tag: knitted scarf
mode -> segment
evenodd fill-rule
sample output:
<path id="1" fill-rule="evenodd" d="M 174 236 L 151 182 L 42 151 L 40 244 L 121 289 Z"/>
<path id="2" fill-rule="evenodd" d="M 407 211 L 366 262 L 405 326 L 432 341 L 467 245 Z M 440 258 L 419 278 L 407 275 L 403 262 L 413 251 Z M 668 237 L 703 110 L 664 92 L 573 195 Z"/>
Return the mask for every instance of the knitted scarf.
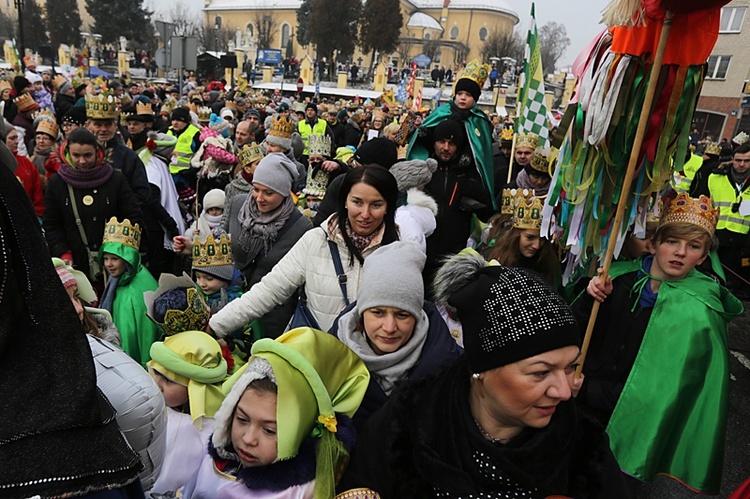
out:
<path id="1" fill-rule="evenodd" d="M 279 231 L 285 224 L 296 208 L 291 196 L 287 196 L 279 207 L 267 213 L 261 213 L 252 195 L 248 195 L 238 215 L 242 230 L 238 237 L 239 246 L 248 254 L 248 261 L 253 261 L 261 252 L 268 253 L 276 240 Z"/>
<path id="2" fill-rule="evenodd" d="M 353 229 L 348 218 L 347 217 L 345 224 L 345 228 L 347 235 L 350 239 L 357 250 L 361 254 L 363 250 L 367 248 L 371 243 L 373 239 L 380 231 L 380 227 L 367 236 L 362 236 L 356 233 Z"/>
<path id="3" fill-rule="evenodd" d="M 31 161 L 37 169 L 40 174 L 45 174 L 45 163 L 49 158 L 54 148 L 52 146 L 45 149 L 41 149 L 35 148 L 31 158 L 30 157 Z"/>
<path id="4" fill-rule="evenodd" d="M 113 168 L 111 164 L 103 162 L 104 156 L 104 152 L 99 148 L 97 148 L 97 159 L 96 166 L 87 170 L 81 170 L 74 167 L 68 153 L 67 141 L 59 149 L 59 154 L 61 161 L 60 167 L 58 173 L 65 182 L 76 188 L 94 188 L 100 186 L 109 180 L 113 172 Z"/>
<path id="5" fill-rule="evenodd" d="M 425 312 L 421 310 L 421 315 L 416 322 L 412 336 L 401 348 L 394 352 L 378 355 L 372 349 L 369 343 L 365 332 L 359 330 L 358 324 L 361 316 L 357 312 L 355 308 L 339 318 L 338 338 L 363 360 L 368 370 L 386 395 L 390 396 L 397 383 L 407 378 L 409 373 L 419 361 L 428 334 L 429 320 Z"/>

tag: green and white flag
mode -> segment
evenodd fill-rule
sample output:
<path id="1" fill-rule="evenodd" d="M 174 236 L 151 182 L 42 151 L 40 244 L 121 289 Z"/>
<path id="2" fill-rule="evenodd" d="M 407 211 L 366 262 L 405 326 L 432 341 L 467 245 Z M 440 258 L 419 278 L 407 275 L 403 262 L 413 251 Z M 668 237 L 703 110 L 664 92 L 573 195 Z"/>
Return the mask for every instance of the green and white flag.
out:
<path id="1" fill-rule="evenodd" d="M 532 1 L 531 14 L 531 21 L 526 43 L 523 71 L 518 87 L 520 91 L 517 102 L 519 110 L 515 128 L 517 133 L 533 133 L 539 137 L 538 147 L 549 148 L 549 130 L 547 124 L 547 110 L 545 98 L 545 90 L 543 68 L 538 40 L 538 35 L 535 17 L 535 7 Z"/>

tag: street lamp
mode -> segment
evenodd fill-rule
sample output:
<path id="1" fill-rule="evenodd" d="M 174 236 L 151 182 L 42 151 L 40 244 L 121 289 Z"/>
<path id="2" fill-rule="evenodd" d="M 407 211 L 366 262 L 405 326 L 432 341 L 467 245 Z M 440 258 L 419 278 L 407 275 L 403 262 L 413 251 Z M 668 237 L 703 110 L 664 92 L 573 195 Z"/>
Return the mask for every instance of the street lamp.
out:
<path id="1" fill-rule="evenodd" d="M 218 35 L 220 27 L 218 22 L 215 22 L 214 26 L 215 40 L 215 49 L 217 53 L 217 57 L 219 52 Z"/>
<path id="2" fill-rule="evenodd" d="M 25 68 L 23 60 L 25 53 L 24 36 L 23 27 L 22 14 L 24 7 L 24 0 L 14 0 L 14 6 L 16 7 L 18 14 L 18 28 L 19 38 L 18 42 L 19 56 L 19 64 L 21 69 L 24 70 Z"/>

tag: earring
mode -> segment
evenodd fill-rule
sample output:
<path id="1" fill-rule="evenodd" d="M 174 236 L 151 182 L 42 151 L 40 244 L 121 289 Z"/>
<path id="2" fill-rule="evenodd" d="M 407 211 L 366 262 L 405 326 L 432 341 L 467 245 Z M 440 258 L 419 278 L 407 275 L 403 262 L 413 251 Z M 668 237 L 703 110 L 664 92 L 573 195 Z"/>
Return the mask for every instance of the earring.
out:
<path id="1" fill-rule="evenodd" d="M 472 376 L 473 379 L 479 380 L 480 378 L 480 374 L 478 373 L 474 373 Z"/>

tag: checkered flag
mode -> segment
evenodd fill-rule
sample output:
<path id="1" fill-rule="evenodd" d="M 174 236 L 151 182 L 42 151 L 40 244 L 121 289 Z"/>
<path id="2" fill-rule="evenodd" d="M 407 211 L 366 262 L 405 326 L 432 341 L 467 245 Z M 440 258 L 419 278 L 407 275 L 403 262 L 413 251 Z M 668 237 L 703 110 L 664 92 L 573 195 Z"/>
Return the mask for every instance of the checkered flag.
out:
<path id="1" fill-rule="evenodd" d="M 396 100 L 401 103 L 404 103 L 408 97 L 408 94 L 406 88 L 406 75 L 402 79 L 401 83 L 396 92 L 395 95 Z"/>
<path id="2" fill-rule="evenodd" d="M 532 2 L 531 15 L 531 23 L 527 38 L 527 42 L 525 50 L 524 70 L 518 86 L 521 90 L 518 98 L 519 112 L 516 122 L 515 130 L 519 133 L 533 133 L 539 137 L 538 147 L 549 148 L 549 134 L 543 72 L 535 15 L 535 6 Z"/>

